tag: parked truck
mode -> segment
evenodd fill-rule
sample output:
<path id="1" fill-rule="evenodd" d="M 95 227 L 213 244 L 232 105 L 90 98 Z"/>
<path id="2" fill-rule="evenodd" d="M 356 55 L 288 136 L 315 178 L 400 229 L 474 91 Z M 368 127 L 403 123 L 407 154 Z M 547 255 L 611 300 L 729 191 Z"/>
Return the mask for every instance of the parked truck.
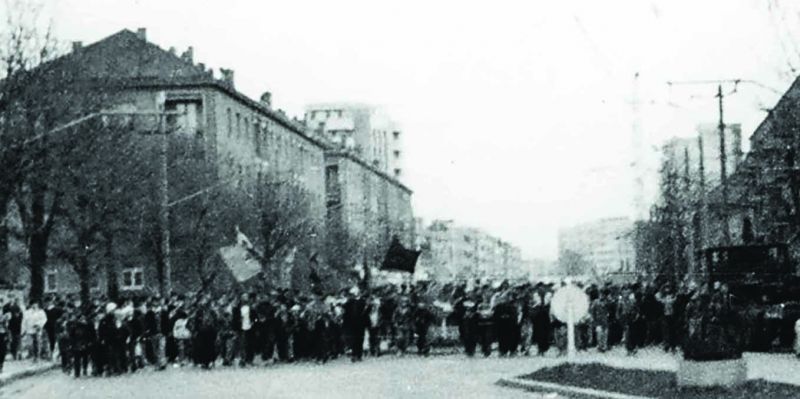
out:
<path id="1" fill-rule="evenodd" d="M 707 248 L 702 252 L 708 287 L 727 285 L 733 304 L 741 314 L 743 322 L 742 337 L 745 343 L 745 350 L 756 351 L 786 351 L 792 349 L 795 322 L 800 318 L 800 278 L 795 264 L 791 258 L 786 244 L 757 244 Z"/>

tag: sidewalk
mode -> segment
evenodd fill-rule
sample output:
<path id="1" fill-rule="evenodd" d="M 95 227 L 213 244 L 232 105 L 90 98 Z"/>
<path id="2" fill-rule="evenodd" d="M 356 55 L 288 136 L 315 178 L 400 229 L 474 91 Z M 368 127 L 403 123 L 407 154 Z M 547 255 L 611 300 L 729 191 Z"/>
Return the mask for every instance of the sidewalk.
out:
<path id="1" fill-rule="evenodd" d="M 8 384 L 19 379 L 37 375 L 57 368 L 60 366 L 54 362 L 46 361 L 41 361 L 34 363 L 29 360 L 14 361 L 12 360 L 6 360 L 3 370 L 0 374 L 0 386 Z"/>

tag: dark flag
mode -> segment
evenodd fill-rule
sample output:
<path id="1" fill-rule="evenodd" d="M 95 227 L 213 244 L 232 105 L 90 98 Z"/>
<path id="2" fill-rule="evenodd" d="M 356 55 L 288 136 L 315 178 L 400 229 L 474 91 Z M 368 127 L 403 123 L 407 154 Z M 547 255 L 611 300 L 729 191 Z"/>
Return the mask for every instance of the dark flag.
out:
<path id="1" fill-rule="evenodd" d="M 414 273 L 415 267 L 421 251 L 416 251 L 407 249 L 402 245 L 396 237 L 394 237 L 388 250 L 385 258 L 381 267 L 382 270 L 396 270 L 405 271 L 410 273 Z"/>

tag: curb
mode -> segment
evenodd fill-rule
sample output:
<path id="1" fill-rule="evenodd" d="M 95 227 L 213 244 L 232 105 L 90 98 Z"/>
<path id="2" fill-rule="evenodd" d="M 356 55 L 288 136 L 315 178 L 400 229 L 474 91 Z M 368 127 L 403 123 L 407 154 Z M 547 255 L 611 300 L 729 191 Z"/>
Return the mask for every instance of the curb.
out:
<path id="1" fill-rule="evenodd" d="M 19 372 L 5 376 L 0 377 L 0 387 L 4 386 L 22 379 L 34 376 L 41 374 L 60 368 L 60 365 L 56 364 L 52 364 L 39 368 L 29 369 Z"/>
<path id="2" fill-rule="evenodd" d="M 539 392 L 537 391 L 545 390 L 554 391 L 561 394 L 576 394 L 588 397 L 608 399 L 655 399 L 650 397 L 630 395 L 615 392 L 598 390 L 587 388 L 583 388 L 533 380 L 525 380 L 518 378 L 504 378 L 499 380 L 496 384 L 501 386 Z"/>

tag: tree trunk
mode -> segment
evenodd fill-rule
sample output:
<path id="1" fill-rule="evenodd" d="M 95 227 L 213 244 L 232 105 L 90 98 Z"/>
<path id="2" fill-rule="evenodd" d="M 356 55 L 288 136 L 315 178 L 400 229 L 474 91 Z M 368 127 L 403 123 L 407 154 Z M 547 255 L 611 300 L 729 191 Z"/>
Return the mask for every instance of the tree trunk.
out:
<path id="1" fill-rule="evenodd" d="M 109 299 L 116 301 L 119 296 L 119 285 L 118 270 L 113 253 L 113 237 L 107 235 L 106 240 L 106 257 L 104 264 L 105 268 L 106 286 L 106 293 Z"/>
<path id="2" fill-rule="evenodd" d="M 47 252 L 49 237 L 49 233 L 45 228 L 45 193 L 43 188 L 39 187 L 35 187 L 32 194 L 31 215 L 31 226 L 28 228 L 31 233 L 28 246 L 30 262 L 30 287 L 29 300 L 40 302 L 43 296 L 44 290 L 44 281 L 43 276 L 48 257 Z"/>
<path id="3" fill-rule="evenodd" d="M 82 304 L 84 304 L 84 310 L 89 310 L 88 306 L 91 302 L 91 295 L 90 291 L 91 287 L 91 276 L 88 257 L 84 252 L 78 258 L 77 270 L 79 279 L 80 293 L 80 299 Z"/>
<path id="4" fill-rule="evenodd" d="M 12 271 L 9 264 L 8 257 L 8 250 L 9 238 L 8 227 L 4 221 L 8 211 L 8 205 L 10 198 L 10 193 L 2 192 L 4 193 L 0 193 L 0 275 L 7 279 L 10 284 L 16 284 L 18 275 L 17 271 Z"/>

